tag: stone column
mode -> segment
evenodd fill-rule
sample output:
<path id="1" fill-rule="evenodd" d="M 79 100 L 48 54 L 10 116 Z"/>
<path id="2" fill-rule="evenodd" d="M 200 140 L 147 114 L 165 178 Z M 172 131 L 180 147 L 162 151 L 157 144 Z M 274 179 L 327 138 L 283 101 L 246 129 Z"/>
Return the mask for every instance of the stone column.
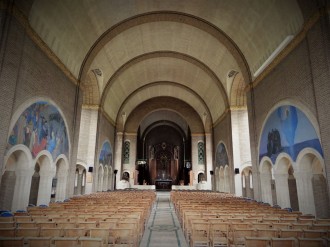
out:
<path id="1" fill-rule="evenodd" d="M 108 187 L 108 175 L 109 169 L 108 171 L 105 167 L 104 172 L 102 180 L 103 179 L 102 191 L 107 191 Z"/>
<path id="2" fill-rule="evenodd" d="M 44 171 L 46 172 L 40 171 L 40 178 L 38 196 L 37 205 L 42 205 L 40 204 L 48 205 L 50 201 L 51 195 L 52 184 L 53 174 L 49 171 Z"/>
<path id="3" fill-rule="evenodd" d="M 274 174 L 275 179 L 276 193 L 277 199 L 277 203 L 280 207 L 284 208 L 291 207 L 289 192 L 288 185 L 288 174 Z"/>
<path id="4" fill-rule="evenodd" d="M 77 195 L 81 195 L 82 193 L 82 175 L 80 169 L 78 173 L 78 177 L 77 181 L 78 179 L 77 184 Z"/>
<path id="5" fill-rule="evenodd" d="M 13 198 L 12 207 L 12 211 L 14 212 L 17 210 L 26 210 L 27 207 L 29 203 L 29 198 L 31 185 L 32 177 L 34 171 L 26 170 L 16 170 L 15 175 L 16 175 L 16 179 Z M 50 199 L 50 193 L 49 195 L 49 201 Z"/>
<path id="6" fill-rule="evenodd" d="M 122 157 L 123 139 L 123 133 L 121 132 L 117 132 L 116 135 L 115 147 L 114 160 L 114 169 L 118 171 L 116 175 L 113 176 L 116 176 L 116 188 L 119 182 L 120 182 L 122 170 Z"/>
<path id="7" fill-rule="evenodd" d="M 245 175 L 245 180 L 246 196 L 249 198 L 253 198 L 252 190 L 251 189 L 251 185 L 252 181 L 250 179 L 249 173 L 248 175 Z"/>
<path id="8" fill-rule="evenodd" d="M 272 199 L 271 182 L 271 174 L 269 173 L 261 173 L 260 177 L 262 197 L 262 201 L 268 203 L 272 205 L 273 203 Z"/>
<path id="9" fill-rule="evenodd" d="M 314 195 L 313 190 L 312 179 L 313 175 L 312 172 L 295 172 L 294 174 L 296 178 L 297 190 L 299 205 L 299 211 L 300 211 L 305 214 L 311 214 L 315 215 L 316 211 L 315 210 Z"/>
<path id="10" fill-rule="evenodd" d="M 64 174 L 58 174 L 57 181 L 56 193 L 55 197 L 55 201 L 63 201 L 67 198 L 65 198 L 66 186 L 66 177 L 68 177 Z"/>

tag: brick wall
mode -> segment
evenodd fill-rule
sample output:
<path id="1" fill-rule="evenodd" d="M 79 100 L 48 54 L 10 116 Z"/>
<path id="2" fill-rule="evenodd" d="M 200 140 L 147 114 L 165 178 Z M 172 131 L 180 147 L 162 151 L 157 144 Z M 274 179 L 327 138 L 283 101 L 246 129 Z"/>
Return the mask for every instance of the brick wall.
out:
<path id="1" fill-rule="evenodd" d="M 312 180 L 314 197 L 315 207 L 317 208 L 316 212 L 316 216 L 319 218 L 327 218 L 330 216 L 329 207 L 329 197 L 327 194 L 327 187 L 326 180 L 323 175 L 319 174 L 314 174 Z"/>
<path id="2" fill-rule="evenodd" d="M 0 98 L 0 110 L 1 114 L 0 129 L 0 136 L 3 137 L 8 137 L 9 128 L 13 114 L 17 111 L 22 111 L 32 102 L 41 99 L 49 101 L 57 106 L 63 114 L 63 117 L 66 121 L 70 145 L 70 153 L 68 159 L 70 163 L 70 172 L 67 187 L 67 196 L 72 195 L 73 191 L 74 175 L 76 159 L 80 120 L 80 115 L 82 100 L 82 91 L 78 95 L 77 105 L 75 100 L 76 96 L 76 87 L 64 74 L 58 67 L 54 65 L 32 40 L 31 40 L 22 27 L 13 16 L 7 14 L 8 21 L 6 27 L 9 32 L 5 32 L 4 43 L 1 44 Z M 7 141 L 6 138 L 1 138 L 0 143 L 0 168 L 3 168 L 3 164 Z M 75 105 L 77 106 L 75 111 Z"/>
<path id="3" fill-rule="evenodd" d="M 325 42 L 329 40 L 329 21 L 328 16 L 321 16 L 317 23 L 309 30 L 305 39 L 271 72 L 251 91 L 247 95 L 249 113 L 250 125 L 251 150 L 254 172 L 258 171 L 258 142 L 261 134 L 262 128 L 268 114 L 274 106 L 282 102 L 294 104 L 297 106 L 310 118 L 316 119 L 316 123 L 319 128 L 321 143 L 324 153 L 324 158 L 329 187 L 330 183 L 330 117 L 329 113 L 330 107 L 329 58 L 329 52 L 330 42 Z M 259 184 L 257 184 L 258 188 L 260 190 Z"/>

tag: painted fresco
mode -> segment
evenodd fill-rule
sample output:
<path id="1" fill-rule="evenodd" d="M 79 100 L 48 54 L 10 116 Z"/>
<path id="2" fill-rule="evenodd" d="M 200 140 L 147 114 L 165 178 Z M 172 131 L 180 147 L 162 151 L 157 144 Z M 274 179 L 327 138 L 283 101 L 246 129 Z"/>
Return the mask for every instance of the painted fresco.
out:
<path id="1" fill-rule="evenodd" d="M 111 165 L 112 158 L 112 154 L 110 144 L 109 142 L 105 142 L 102 147 L 99 158 L 99 163 L 102 164 L 107 165 Z"/>
<path id="2" fill-rule="evenodd" d="M 68 156 L 69 145 L 67 133 L 64 121 L 57 108 L 47 102 L 40 101 L 33 104 L 24 111 L 19 118 L 13 128 L 9 137 L 8 142 L 9 148 L 18 144 L 25 144 L 30 150 L 33 157 L 36 157 L 39 152 L 43 150 L 48 150 L 54 159 L 61 154 Z"/>
<path id="3" fill-rule="evenodd" d="M 216 154 L 216 166 L 222 166 L 229 165 L 228 162 L 228 157 L 226 149 L 224 144 L 222 143 L 221 142 L 218 146 Z"/>
<path id="4" fill-rule="evenodd" d="M 313 126 L 304 113 L 294 106 L 286 105 L 278 108 L 269 116 L 264 127 L 260 143 L 259 152 L 259 163 L 264 156 L 268 156 L 274 164 L 278 155 L 283 152 L 287 153 L 295 161 L 300 151 L 305 148 L 308 147 L 315 149 L 323 156 L 323 153 L 319 139 Z"/>

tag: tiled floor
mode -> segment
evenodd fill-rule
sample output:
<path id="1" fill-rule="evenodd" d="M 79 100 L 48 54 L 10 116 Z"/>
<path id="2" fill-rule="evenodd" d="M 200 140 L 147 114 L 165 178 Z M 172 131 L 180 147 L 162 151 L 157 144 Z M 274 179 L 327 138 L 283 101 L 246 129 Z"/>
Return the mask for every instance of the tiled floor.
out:
<path id="1" fill-rule="evenodd" d="M 157 192 L 157 198 L 150 216 L 147 226 L 140 244 L 140 247 L 186 247 L 188 246 L 185 239 L 180 225 L 172 203 L 170 201 L 170 192 Z"/>

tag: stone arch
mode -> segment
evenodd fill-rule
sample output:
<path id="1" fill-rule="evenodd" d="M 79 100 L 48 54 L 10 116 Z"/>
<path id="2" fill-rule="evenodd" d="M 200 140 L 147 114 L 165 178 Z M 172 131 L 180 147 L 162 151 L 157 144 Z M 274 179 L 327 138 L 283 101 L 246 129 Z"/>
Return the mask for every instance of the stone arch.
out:
<path id="1" fill-rule="evenodd" d="M 303 213 L 308 214 L 312 214 L 319 218 L 329 217 L 329 197 L 327 189 L 327 184 L 325 174 L 325 169 L 324 162 L 322 157 L 316 150 L 309 148 L 304 148 L 299 154 L 297 158 L 297 171 L 295 172 L 297 175 L 297 186 L 299 202 L 299 208 Z"/>
<path id="2" fill-rule="evenodd" d="M 67 179 L 68 171 L 69 167 L 69 163 L 67 159 L 64 155 L 60 155 L 56 160 L 55 162 L 56 166 L 56 177 L 55 175 L 56 180 L 56 184 L 55 189 L 56 187 L 55 194 L 55 201 L 63 201 L 66 199 Z"/>
<path id="3" fill-rule="evenodd" d="M 85 193 L 86 175 L 87 167 L 84 163 L 80 162 L 76 164 L 75 178 L 74 189 L 74 194 L 77 195 L 82 195 Z"/>
<path id="4" fill-rule="evenodd" d="M 260 174 L 261 192 L 261 197 L 263 202 L 268 203 L 271 205 L 274 204 L 273 195 L 274 195 L 272 189 L 276 187 L 272 186 L 272 172 L 273 166 L 272 161 L 267 157 L 265 157 L 261 160 L 259 170 Z"/>
<path id="5" fill-rule="evenodd" d="M 54 175 L 55 175 L 55 168 L 54 163 L 53 163 L 51 154 L 48 151 L 44 150 L 39 153 L 35 160 L 39 165 L 40 166 L 40 170 L 39 175 L 40 173 L 39 187 L 38 194 L 37 205 L 48 205 L 51 200 L 52 183 Z"/>
<path id="6" fill-rule="evenodd" d="M 145 13 L 131 17 L 127 19 L 122 21 L 109 29 L 103 33 L 101 37 L 96 41 L 92 47 L 88 52 L 82 64 L 78 77 L 78 81 L 85 81 L 92 62 L 105 45 L 113 39 L 118 34 L 130 28 L 144 23 L 158 21 L 163 21 L 182 22 L 189 25 L 196 27 L 212 35 L 230 51 L 231 55 L 235 58 L 242 73 L 244 80 L 246 84 L 250 83 L 252 78 L 248 64 L 244 56 L 235 43 L 221 30 L 217 27 L 207 21 L 185 13 L 169 11 L 159 11 L 153 12 Z"/>
<path id="7" fill-rule="evenodd" d="M 129 183 L 130 175 L 130 171 L 125 169 L 122 174 L 122 179 L 128 181 Z"/>
<path id="8" fill-rule="evenodd" d="M 285 153 L 281 153 L 277 158 L 274 168 L 274 172 L 276 192 L 277 203 L 280 207 L 285 208 L 291 208 L 294 210 L 299 210 L 298 201 L 297 189 L 295 177 L 293 176 L 294 172 L 294 168 L 293 165 L 294 163 L 289 155 Z"/>
<path id="9" fill-rule="evenodd" d="M 251 189 L 251 185 L 252 181 L 251 182 L 252 176 L 252 166 L 249 165 L 244 168 L 241 173 L 242 179 L 242 195 L 245 197 L 254 198 L 254 192 L 252 187 Z"/>
<path id="10" fill-rule="evenodd" d="M 30 152 L 28 148 L 24 145 L 16 145 L 10 149 L 5 157 L 1 180 L 0 191 L 0 198 L 6 199 L 0 201 L 1 208 L 5 210 L 10 210 L 14 212 L 17 210 L 25 210 L 28 205 L 29 201 L 29 190 L 31 183 L 31 179 L 33 172 L 32 161 L 32 157 Z"/>

